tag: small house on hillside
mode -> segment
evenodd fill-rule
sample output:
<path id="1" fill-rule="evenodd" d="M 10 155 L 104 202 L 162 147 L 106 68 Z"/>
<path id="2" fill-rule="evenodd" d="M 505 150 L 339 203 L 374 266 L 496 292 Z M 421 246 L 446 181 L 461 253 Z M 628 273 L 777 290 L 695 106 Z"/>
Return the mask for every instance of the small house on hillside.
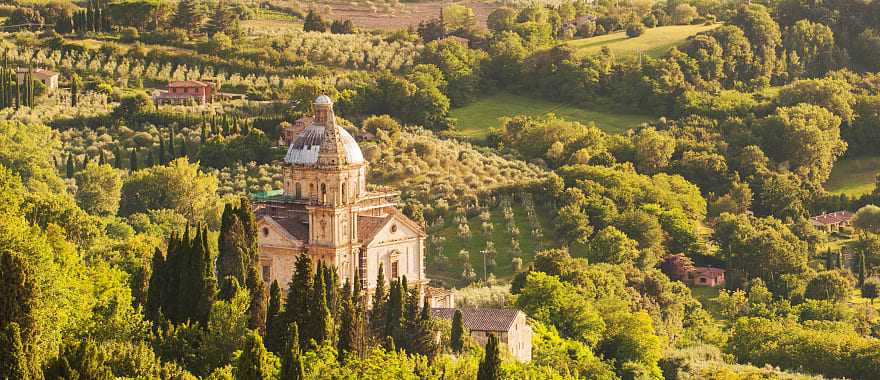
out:
<path id="1" fill-rule="evenodd" d="M 30 69 L 31 74 L 33 79 L 42 83 L 46 86 L 47 90 L 51 92 L 57 90 L 60 76 L 60 74 L 56 72 L 44 69 Z M 28 74 L 29 70 L 28 68 L 16 68 L 16 78 L 19 83 L 23 82 Z"/>
<path id="2" fill-rule="evenodd" d="M 467 328 L 471 335 L 479 344 L 483 345 L 487 343 L 489 335 L 493 334 L 498 337 L 500 342 L 505 343 L 513 357 L 522 362 L 529 362 L 532 356 L 531 352 L 532 346 L 532 328 L 528 325 L 526 316 L 522 311 L 514 309 L 486 308 L 474 308 L 472 309 L 461 309 L 463 325 Z M 452 308 L 432 308 L 432 315 L 439 319 L 452 320 L 456 309 Z"/>
<path id="3" fill-rule="evenodd" d="M 725 285 L 725 270 L 721 268 L 707 267 L 695 267 L 692 271 L 688 273 L 688 282 L 694 285 L 716 287 Z"/>
<path id="4" fill-rule="evenodd" d="M 214 83 L 194 80 L 188 80 L 186 81 L 174 81 L 167 84 L 166 91 L 158 94 L 155 98 L 156 104 L 183 104 L 192 101 L 201 104 L 209 103 L 213 102 L 215 93 Z"/>
<path id="5" fill-rule="evenodd" d="M 828 232 L 832 232 L 839 231 L 841 227 L 847 227 L 851 225 L 851 221 L 854 215 L 854 214 L 848 211 L 837 211 L 835 212 L 827 213 L 811 217 L 810 222 L 818 229 Z"/>

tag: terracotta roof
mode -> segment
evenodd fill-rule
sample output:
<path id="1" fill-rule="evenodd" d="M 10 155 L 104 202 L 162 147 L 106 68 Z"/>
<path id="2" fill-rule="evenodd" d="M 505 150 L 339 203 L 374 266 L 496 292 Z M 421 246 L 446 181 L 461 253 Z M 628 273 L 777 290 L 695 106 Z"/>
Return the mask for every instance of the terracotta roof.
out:
<path id="1" fill-rule="evenodd" d="M 484 308 L 476 308 L 474 309 L 457 309 L 461 311 L 463 324 L 471 331 L 483 331 L 508 332 L 512 326 L 520 312 L 516 309 Z M 452 320 L 456 309 L 450 308 L 432 308 L 432 314 L 435 318 L 447 320 Z"/>
<path id="2" fill-rule="evenodd" d="M 169 82 L 167 86 L 170 87 L 184 87 L 188 88 L 193 87 L 210 87 L 212 84 L 204 82 L 193 80 L 189 80 L 185 81 L 177 81 Z"/>
<path id="3" fill-rule="evenodd" d="M 815 224 L 822 225 L 826 225 L 837 224 L 843 222 L 848 222 L 852 218 L 854 214 L 848 211 L 838 211 L 811 217 L 810 220 Z"/>
<path id="4" fill-rule="evenodd" d="M 303 223 L 296 217 L 272 217 L 279 225 L 285 229 L 288 233 L 304 243 L 308 243 L 309 239 L 309 228 L 307 224 Z"/>
<path id="5" fill-rule="evenodd" d="M 720 268 L 708 267 L 695 267 L 692 272 L 697 276 L 702 276 L 712 278 L 716 278 L 724 275 L 725 269 Z"/>
<path id="6" fill-rule="evenodd" d="M 32 69 L 32 74 L 36 77 L 43 78 L 47 78 L 59 75 L 59 73 L 50 70 L 42 69 Z M 22 74 L 26 74 L 29 70 L 26 68 L 17 68 L 17 73 Z"/>
<path id="7" fill-rule="evenodd" d="M 388 222 L 393 216 L 391 213 L 383 217 L 367 216 L 359 215 L 357 220 L 358 226 L 357 236 L 360 243 L 367 244 L 373 240 L 378 233 Z"/>

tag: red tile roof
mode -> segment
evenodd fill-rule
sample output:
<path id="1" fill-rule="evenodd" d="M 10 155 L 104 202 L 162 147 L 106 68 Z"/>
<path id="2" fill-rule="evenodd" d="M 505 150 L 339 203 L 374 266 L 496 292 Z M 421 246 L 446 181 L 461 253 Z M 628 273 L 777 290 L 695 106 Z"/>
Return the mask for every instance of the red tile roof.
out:
<path id="1" fill-rule="evenodd" d="M 838 211 L 811 217 L 810 219 L 814 224 L 823 225 L 829 225 L 838 224 L 844 222 L 848 222 L 852 218 L 854 214 L 848 211 Z"/>
<path id="2" fill-rule="evenodd" d="M 183 87 L 187 88 L 196 87 L 209 87 L 213 86 L 209 83 L 193 80 L 188 80 L 186 81 L 175 81 L 168 83 L 167 87 Z"/>
<path id="3" fill-rule="evenodd" d="M 707 267 L 695 267 L 692 272 L 697 276 L 701 276 L 711 278 L 717 278 L 723 276 L 726 270 L 721 268 Z"/>
<path id="4" fill-rule="evenodd" d="M 471 331 L 479 331 L 508 332 L 521 311 L 515 309 L 485 308 L 475 308 L 473 309 L 457 309 L 461 311 L 463 324 Z M 435 318 L 447 320 L 452 320 L 456 309 L 452 308 L 432 308 L 432 314 Z"/>
<path id="5" fill-rule="evenodd" d="M 59 73 L 50 70 L 42 69 L 32 69 L 32 75 L 39 78 L 48 78 L 59 75 Z M 29 70 L 26 68 L 17 68 L 17 73 L 22 74 L 26 74 Z"/>
<path id="6" fill-rule="evenodd" d="M 394 215 L 389 214 L 383 217 L 367 216 L 358 216 L 357 236 L 360 243 L 369 244 Z"/>

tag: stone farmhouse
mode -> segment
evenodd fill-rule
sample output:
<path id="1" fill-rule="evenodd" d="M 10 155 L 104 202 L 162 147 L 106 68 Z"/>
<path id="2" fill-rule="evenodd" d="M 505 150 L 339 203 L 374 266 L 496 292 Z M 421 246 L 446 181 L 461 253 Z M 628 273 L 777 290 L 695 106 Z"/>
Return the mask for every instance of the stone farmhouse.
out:
<path id="1" fill-rule="evenodd" d="M 52 92 L 58 89 L 60 74 L 56 72 L 44 69 L 31 69 L 30 71 L 33 79 L 40 82 L 45 85 L 48 91 Z M 29 71 L 29 68 L 16 68 L 16 78 L 19 83 L 22 83 L 25 79 Z"/>
<path id="2" fill-rule="evenodd" d="M 484 346 L 487 342 L 490 334 L 496 335 L 500 342 L 504 343 L 513 357 L 522 362 L 529 362 L 532 357 L 532 328 L 528 325 L 526 316 L 522 311 L 514 309 L 486 308 L 475 308 L 471 309 L 461 309 L 463 325 L 467 328 L 473 338 L 480 344 Z M 432 315 L 436 318 L 452 321 L 456 309 L 452 308 L 432 308 Z"/>
<path id="3" fill-rule="evenodd" d="M 154 96 L 154 100 L 158 105 L 165 104 L 184 104 L 193 101 L 200 104 L 210 103 L 214 101 L 215 91 L 215 87 L 213 83 L 194 80 L 189 80 L 185 81 L 175 81 L 168 83 L 165 92 L 161 92 Z"/>
<path id="4" fill-rule="evenodd" d="M 331 99 L 323 94 L 313 102 L 313 118 L 301 120 L 307 124 L 291 142 L 283 162 L 283 191 L 278 194 L 255 199 L 260 250 L 260 260 L 264 279 L 286 286 L 292 277 L 296 260 L 303 254 L 309 255 L 314 263 L 321 262 L 336 268 L 341 283 L 358 278 L 362 287 L 369 296 L 375 290 L 378 270 L 383 270 L 386 281 L 406 276 L 409 285 L 418 288 L 422 296 L 426 295 L 428 280 L 425 274 L 425 232 L 422 226 L 402 214 L 395 206 L 400 193 L 389 190 L 367 190 L 367 163 L 355 139 L 336 122 Z M 452 298 L 435 291 L 444 298 L 430 303 L 448 305 Z"/>
<path id="5" fill-rule="evenodd" d="M 851 226 L 851 219 L 853 218 L 854 214 L 848 211 L 837 211 L 811 217 L 810 220 L 811 224 L 818 229 L 828 232 L 832 232 L 839 231 L 841 227 L 846 227 Z"/>

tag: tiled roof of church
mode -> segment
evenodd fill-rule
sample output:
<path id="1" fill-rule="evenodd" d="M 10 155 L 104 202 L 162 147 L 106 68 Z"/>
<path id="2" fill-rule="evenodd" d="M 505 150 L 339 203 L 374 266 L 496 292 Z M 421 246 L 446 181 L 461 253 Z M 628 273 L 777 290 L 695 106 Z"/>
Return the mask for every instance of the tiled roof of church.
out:
<path id="1" fill-rule="evenodd" d="M 358 228 L 357 235 L 359 242 L 366 244 L 372 241 L 382 228 L 393 217 L 392 213 L 382 217 L 370 216 L 358 216 Z"/>
<path id="2" fill-rule="evenodd" d="M 309 230 L 308 226 L 300 221 L 299 218 L 293 217 L 272 217 L 272 219 L 285 229 L 288 233 L 304 243 L 308 243 L 309 239 Z"/>
<path id="3" fill-rule="evenodd" d="M 514 309 L 488 308 L 481 308 L 465 309 L 459 309 L 462 314 L 462 320 L 465 327 L 472 331 L 483 331 L 508 332 L 521 311 Z M 432 308 L 432 313 L 433 317 L 446 320 L 452 320 L 456 309 L 452 308 Z"/>

